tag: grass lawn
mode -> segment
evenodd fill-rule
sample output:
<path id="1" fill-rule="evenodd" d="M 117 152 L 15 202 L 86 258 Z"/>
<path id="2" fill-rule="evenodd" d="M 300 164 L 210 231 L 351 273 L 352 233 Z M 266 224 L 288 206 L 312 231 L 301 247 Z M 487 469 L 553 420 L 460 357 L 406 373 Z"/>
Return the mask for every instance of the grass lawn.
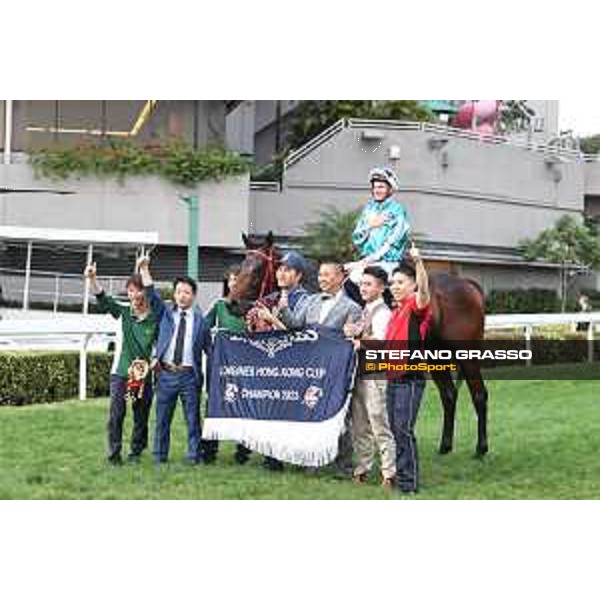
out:
<path id="1" fill-rule="evenodd" d="M 371 485 L 358 486 L 335 480 L 327 468 L 315 475 L 290 467 L 283 473 L 268 473 L 261 467 L 261 457 L 254 455 L 246 466 L 238 466 L 233 461 L 233 444 L 223 444 L 218 462 L 210 466 L 190 467 L 183 463 L 185 435 L 181 409 L 176 414 L 172 438 L 171 464 L 156 468 L 146 453 L 141 464 L 110 467 L 104 462 L 105 434 L 108 400 L 102 399 L 23 407 L 0 407 L 0 498 L 5 499 L 203 499 L 385 499 L 398 497 L 379 489 L 375 473 Z M 454 453 L 443 457 L 436 453 L 441 422 L 441 408 L 434 386 L 429 383 L 418 426 L 420 447 L 422 488 L 419 499 L 537 499 L 600 498 L 600 387 L 597 381 L 529 381 L 490 381 L 490 454 L 483 460 L 472 459 L 475 443 L 476 421 L 465 388 L 461 390 Z M 130 423 L 128 414 L 126 432 L 129 437 Z"/>

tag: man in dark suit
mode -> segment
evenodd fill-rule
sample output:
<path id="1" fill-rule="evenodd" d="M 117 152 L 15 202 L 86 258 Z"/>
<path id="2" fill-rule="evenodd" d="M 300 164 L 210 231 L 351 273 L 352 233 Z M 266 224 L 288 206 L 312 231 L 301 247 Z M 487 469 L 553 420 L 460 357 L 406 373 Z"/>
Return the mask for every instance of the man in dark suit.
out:
<path id="1" fill-rule="evenodd" d="M 200 412 L 199 399 L 203 381 L 203 376 L 201 364 L 202 351 L 208 351 L 209 335 L 201 312 L 195 305 L 197 283 L 189 277 L 179 277 L 175 279 L 173 287 L 174 304 L 170 305 L 166 304 L 154 288 L 149 269 L 149 258 L 146 254 L 138 259 L 138 267 L 144 286 L 144 290 L 152 311 L 159 322 L 159 332 L 155 352 L 158 372 L 156 391 L 156 423 L 153 455 L 156 463 L 163 463 L 168 461 L 170 441 L 170 430 L 177 399 L 181 397 L 188 435 L 188 445 L 187 460 L 190 464 L 198 464 L 202 461 Z"/>

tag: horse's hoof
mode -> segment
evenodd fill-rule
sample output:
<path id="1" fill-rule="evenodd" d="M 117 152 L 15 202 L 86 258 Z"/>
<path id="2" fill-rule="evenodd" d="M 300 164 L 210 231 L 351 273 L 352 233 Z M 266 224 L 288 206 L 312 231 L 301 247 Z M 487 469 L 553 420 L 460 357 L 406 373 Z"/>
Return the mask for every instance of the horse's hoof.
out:
<path id="1" fill-rule="evenodd" d="M 447 444 L 441 444 L 438 451 L 440 455 L 445 455 L 451 452 L 452 450 L 452 446 Z"/>

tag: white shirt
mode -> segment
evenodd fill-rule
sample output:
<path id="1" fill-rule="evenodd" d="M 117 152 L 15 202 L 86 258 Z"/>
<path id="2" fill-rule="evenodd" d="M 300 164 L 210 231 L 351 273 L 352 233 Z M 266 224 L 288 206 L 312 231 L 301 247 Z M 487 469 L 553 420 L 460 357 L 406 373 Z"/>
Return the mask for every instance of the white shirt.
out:
<path id="1" fill-rule="evenodd" d="M 329 313 L 333 307 L 338 301 L 341 297 L 344 292 L 343 287 L 334 295 L 322 301 L 319 318 L 319 324 L 323 324 Z M 320 292 L 321 295 L 326 294 L 326 292 Z"/>
<path id="2" fill-rule="evenodd" d="M 186 327 L 184 341 L 182 360 L 181 366 L 193 366 L 194 362 L 193 353 L 193 341 L 194 315 L 194 311 L 191 307 L 184 311 L 186 314 Z M 181 309 L 178 308 L 173 310 L 174 328 L 174 332 L 165 357 L 166 363 L 174 363 L 174 355 L 178 329 L 181 318 Z"/>
<path id="3" fill-rule="evenodd" d="M 383 299 L 383 297 L 366 304 L 363 313 L 366 317 L 366 310 L 371 314 L 371 324 L 372 334 L 375 339 L 384 340 L 388 323 L 390 319 L 392 312 Z"/>

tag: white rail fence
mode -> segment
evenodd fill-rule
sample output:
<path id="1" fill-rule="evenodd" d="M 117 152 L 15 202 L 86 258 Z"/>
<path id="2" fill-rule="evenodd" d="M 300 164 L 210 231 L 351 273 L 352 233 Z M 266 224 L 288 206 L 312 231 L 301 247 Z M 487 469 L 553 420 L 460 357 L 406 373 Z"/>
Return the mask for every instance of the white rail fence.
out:
<path id="1" fill-rule="evenodd" d="M 0 342 L 7 340 L 24 340 L 42 337 L 57 339 L 63 341 L 67 338 L 76 338 L 79 342 L 79 398 L 83 400 L 87 394 L 87 354 L 90 341 L 95 335 L 116 336 L 119 325 L 118 321 L 107 315 L 75 315 L 69 315 L 69 318 L 8 319 L 0 321 Z M 486 317 L 485 325 L 486 331 L 509 329 L 520 329 L 529 349 L 535 328 L 550 325 L 571 325 L 577 323 L 590 323 L 587 330 L 588 350 L 588 360 L 593 362 L 593 351 L 594 333 L 600 321 L 600 312 L 584 313 L 544 314 L 524 314 L 490 315 Z"/>
<path id="2" fill-rule="evenodd" d="M 564 313 L 528 314 L 487 315 L 485 321 L 485 330 L 488 331 L 508 329 L 521 329 L 523 337 L 526 343 L 526 349 L 530 351 L 532 337 L 534 332 L 534 328 L 539 327 L 557 325 L 569 325 L 581 323 L 588 323 L 587 331 L 588 353 L 588 361 L 592 363 L 594 354 L 594 336 L 597 325 L 600 323 L 600 312 L 593 312 L 581 313 Z M 531 361 L 526 361 L 529 366 Z"/>
<path id="3" fill-rule="evenodd" d="M 81 274 L 64 273 L 50 271 L 30 270 L 30 287 L 26 290 L 26 270 L 0 268 L 0 286 L 4 300 L 13 302 L 17 301 L 21 303 L 24 310 L 33 302 L 44 302 L 53 306 L 53 312 L 59 312 L 61 303 L 84 305 L 85 299 L 85 283 Z M 99 283 L 110 293 L 123 292 L 128 276 L 99 276 Z M 26 301 L 26 294 L 31 298 L 29 302 Z"/>
<path id="4" fill-rule="evenodd" d="M 25 342 L 42 337 L 58 340 L 63 343 L 66 339 L 76 339 L 79 343 L 79 398 L 83 400 L 87 394 L 87 355 L 89 343 L 94 336 L 99 335 L 116 336 L 120 324 L 115 319 L 108 315 L 77 315 L 77 318 L 29 319 L 0 320 L 0 342 L 7 339 L 12 341 Z"/>

